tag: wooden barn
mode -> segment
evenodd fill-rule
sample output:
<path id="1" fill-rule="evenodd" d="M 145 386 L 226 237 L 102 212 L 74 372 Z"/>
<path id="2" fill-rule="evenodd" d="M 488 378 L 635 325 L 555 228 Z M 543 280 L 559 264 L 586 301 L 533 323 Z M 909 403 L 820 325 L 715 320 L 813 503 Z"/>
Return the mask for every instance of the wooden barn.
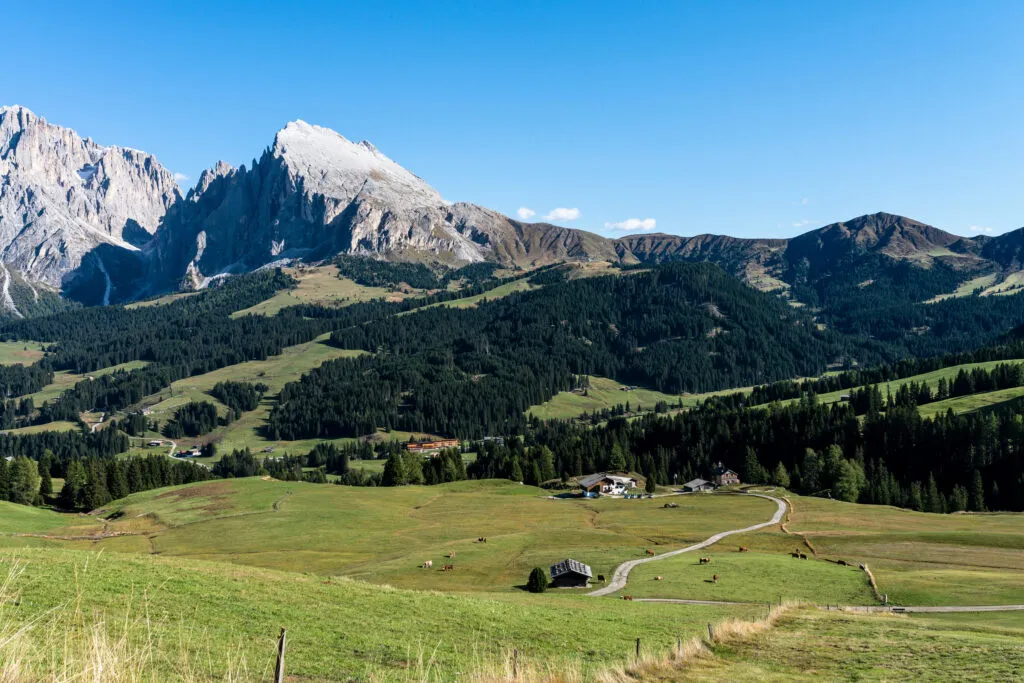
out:
<path id="1" fill-rule="evenodd" d="M 718 487 L 713 483 L 699 478 L 690 481 L 683 485 L 683 492 L 712 492 Z"/>
<path id="2" fill-rule="evenodd" d="M 589 587 L 592 576 L 591 568 L 587 565 L 572 559 L 567 559 L 550 567 L 551 586 L 558 588 L 580 588 Z"/>

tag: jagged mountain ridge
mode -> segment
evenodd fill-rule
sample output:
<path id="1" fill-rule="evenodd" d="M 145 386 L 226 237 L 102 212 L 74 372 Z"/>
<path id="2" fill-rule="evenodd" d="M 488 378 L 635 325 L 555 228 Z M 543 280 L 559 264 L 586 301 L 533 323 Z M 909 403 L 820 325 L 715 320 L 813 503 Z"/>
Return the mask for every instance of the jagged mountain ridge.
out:
<path id="1" fill-rule="evenodd" d="M 54 125 L 22 106 L 0 107 L 0 261 L 27 283 L 58 290 L 68 284 L 67 277 L 81 269 L 85 257 L 102 245 L 126 252 L 135 251 L 155 233 L 167 209 L 181 198 L 174 176 L 151 155 L 134 149 L 100 145 L 66 128 Z M 3 308 L 13 313 L 15 306 L 5 293 Z M 85 271 L 103 267 L 102 263 L 86 264 Z"/>
<path id="2" fill-rule="evenodd" d="M 353 143 L 332 131 L 297 120 L 278 132 L 272 145 L 251 168 L 232 169 L 224 163 L 205 173 L 183 202 L 171 210 L 147 251 L 158 273 L 156 287 L 178 284 L 190 288 L 201 287 L 217 276 L 247 271 L 282 259 L 320 260 L 339 253 L 362 254 L 404 260 L 432 261 L 451 265 L 488 260 L 505 264 L 538 265 L 566 259 L 617 258 L 613 244 L 599 236 L 551 225 L 522 223 L 485 208 L 466 203 L 450 203 L 424 181 L 398 165 L 367 142 Z"/>
<path id="3" fill-rule="evenodd" d="M 473 204 L 447 201 L 432 187 L 366 142 L 353 143 L 335 132 L 297 120 L 284 127 L 252 167 L 234 168 L 222 161 L 202 175 L 183 200 L 170 172 L 149 155 L 132 149 L 99 146 L 20 107 L 0 108 L 0 260 L 11 273 L 3 281 L 61 288 L 65 294 L 90 303 L 116 302 L 180 288 L 200 288 L 221 277 L 251 270 L 286 259 L 321 260 L 342 253 L 453 265 L 484 261 L 527 267 L 562 261 L 602 260 L 623 263 L 650 263 L 668 260 L 709 261 L 760 289 L 781 290 L 812 281 L 867 257 L 929 269 L 938 264 L 969 277 L 979 273 L 1008 273 L 1024 267 L 1024 229 L 996 237 L 961 237 L 904 217 L 880 213 L 829 225 L 790 239 L 748 239 L 717 235 L 682 236 L 644 233 L 610 239 L 589 232 L 542 223 L 525 223 Z M 9 312 L 17 304 L 0 301 Z"/>

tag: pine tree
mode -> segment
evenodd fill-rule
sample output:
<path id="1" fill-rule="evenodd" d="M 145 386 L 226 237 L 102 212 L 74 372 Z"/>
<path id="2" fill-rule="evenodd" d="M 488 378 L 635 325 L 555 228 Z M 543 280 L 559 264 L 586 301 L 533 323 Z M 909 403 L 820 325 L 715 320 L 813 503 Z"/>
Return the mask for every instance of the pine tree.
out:
<path id="1" fill-rule="evenodd" d="M 61 507 L 68 510 L 76 509 L 79 505 L 79 501 L 86 484 L 86 472 L 80 460 L 73 460 L 68 464 L 63 487 L 59 495 L 58 503 Z"/>
<path id="2" fill-rule="evenodd" d="M 656 492 L 657 483 L 655 477 L 653 470 L 646 478 L 645 489 L 646 493 L 652 494 Z"/>
<path id="3" fill-rule="evenodd" d="M 549 583 L 548 575 L 541 567 L 535 567 L 531 572 L 528 579 L 527 586 L 528 591 L 534 593 L 542 593 L 547 590 Z"/>
<path id="4" fill-rule="evenodd" d="M 38 463 L 38 468 L 40 476 L 40 494 L 45 497 L 53 494 L 53 487 L 51 473 L 52 459 L 53 455 L 51 450 L 45 450 Z"/>
<path id="5" fill-rule="evenodd" d="M 986 511 L 984 487 L 982 476 L 979 470 L 974 470 L 973 474 L 971 487 L 969 491 L 968 510 L 976 512 L 981 512 Z"/>
<path id="6" fill-rule="evenodd" d="M 18 456 L 11 462 L 9 471 L 10 489 L 9 498 L 11 502 L 26 505 L 32 505 L 38 496 L 40 487 L 40 477 L 38 473 L 36 462 L 24 456 Z"/>
<path id="7" fill-rule="evenodd" d="M 772 478 L 772 483 L 783 488 L 790 488 L 790 476 L 783 463 L 780 460 L 774 471 Z"/>

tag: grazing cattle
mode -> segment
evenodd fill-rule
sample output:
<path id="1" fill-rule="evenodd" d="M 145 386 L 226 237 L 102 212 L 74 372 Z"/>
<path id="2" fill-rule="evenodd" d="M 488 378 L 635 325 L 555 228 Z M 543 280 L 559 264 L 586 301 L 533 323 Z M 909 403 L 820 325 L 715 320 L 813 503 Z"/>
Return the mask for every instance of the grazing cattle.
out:
<path id="1" fill-rule="evenodd" d="M 631 595 L 625 595 L 621 598 L 624 600 L 632 601 L 633 600 L 633 596 Z"/>
<path id="2" fill-rule="evenodd" d="M 699 564 L 703 565 L 706 564 L 710 564 L 712 558 L 708 557 L 702 557 L 700 558 L 699 559 Z"/>
<path id="3" fill-rule="evenodd" d="M 663 580 L 663 577 L 659 575 L 660 576 L 656 576 L 654 580 L 657 581 L 659 581 Z"/>
<path id="4" fill-rule="evenodd" d="M 806 554 L 802 553 L 800 553 L 799 557 L 804 560 L 808 559 L 808 556 Z"/>
<path id="5" fill-rule="evenodd" d="M 602 584 L 605 583 L 605 577 L 603 574 L 599 574 L 597 578 Z"/>
<path id="6" fill-rule="evenodd" d="M 479 537 L 477 540 L 478 543 L 487 543 L 487 538 L 485 537 Z"/>
<path id="7" fill-rule="evenodd" d="M 838 564 L 842 566 L 847 566 L 847 562 L 845 560 L 841 560 L 841 559 L 837 561 L 837 565 Z"/>
<path id="8" fill-rule="evenodd" d="M 446 564 L 443 568 L 442 572 L 450 572 L 454 571 L 454 565 L 450 564 Z"/>
<path id="9" fill-rule="evenodd" d="M 716 574 L 714 574 L 713 577 L 713 581 L 716 585 L 718 582 L 719 576 Z"/>
<path id="10" fill-rule="evenodd" d="M 800 559 L 799 558 L 801 554 L 798 552 L 794 552 L 790 555 L 794 558 Z"/>
<path id="11" fill-rule="evenodd" d="M 422 566 L 423 569 L 429 569 L 433 567 L 433 564 L 432 560 L 428 560 L 423 563 Z"/>
<path id="12" fill-rule="evenodd" d="M 740 546 L 738 550 L 738 552 L 748 552 L 749 550 L 748 548 L 744 546 Z"/>
<path id="13" fill-rule="evenodd" d="M 649 556 L 654 556 L 655 554 L 655 552 L 654 551 L 650 549 L 646 549 L 645 553 Z"/>
<path id="14" fill-rule="evenodd" d="M 450 551 L 448 555 L 449 559 L 453 559 L 456 555 L 455 551 Z"/>

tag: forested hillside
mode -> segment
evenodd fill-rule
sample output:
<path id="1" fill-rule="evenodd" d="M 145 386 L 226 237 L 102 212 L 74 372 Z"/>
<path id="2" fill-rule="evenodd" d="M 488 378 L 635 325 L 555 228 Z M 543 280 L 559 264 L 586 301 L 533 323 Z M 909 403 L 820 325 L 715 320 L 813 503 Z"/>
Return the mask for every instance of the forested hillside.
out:
<path id="1" fill-rule="evenodd" d="M 438 307 L 337 330 L 330 341 L 341 348 L 366 350 L 375 355 L 328 362 L 296 383 L 286 386 L 268 424 L 275 438 L 356 436 L 375 426 L 465 436 L 506 433 L 523 428 L 525 409 L 573 386 L 579 375 L 596 374 L 673 393 L 694 392 L 768 382 L 781 378 L 819 374 L 829 366 L 871 359 L 873 354 L 831 332 L 818 330 L 807 316 L 771 296 L 754 291 L 709 264 L 667 264 L 649 272 L 560 282 L 552 271 L 544 275 L 549 284 L 535 292 L 519 293 L 466 310 Z"/>

